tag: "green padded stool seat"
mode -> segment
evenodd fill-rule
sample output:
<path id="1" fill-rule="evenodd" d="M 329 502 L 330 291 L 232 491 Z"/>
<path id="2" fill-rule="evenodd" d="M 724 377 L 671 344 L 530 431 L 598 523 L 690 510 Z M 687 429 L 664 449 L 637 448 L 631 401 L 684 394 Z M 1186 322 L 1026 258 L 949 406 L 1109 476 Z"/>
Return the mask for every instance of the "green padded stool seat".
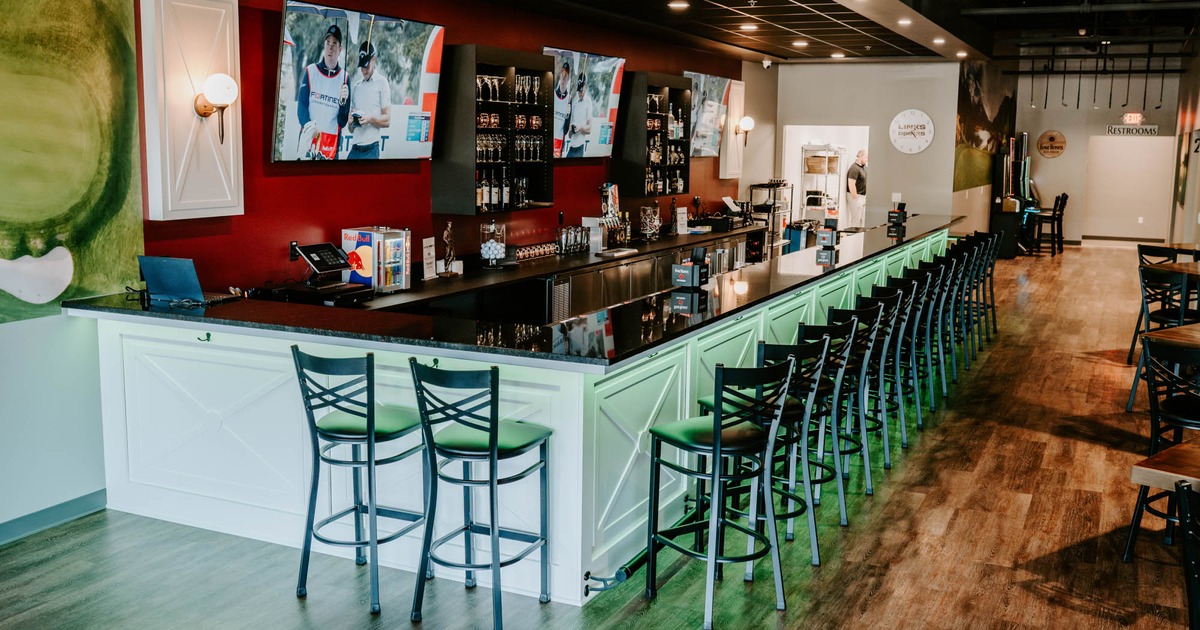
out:
<path id="1" fill-rule="evenodd" d="M 420 416 L 416 409 L 387 404 L 376 403 L 375 408 L 375 435 L 377 440 L 383 440 L 404 435 L 419 428 L 420 424 Z M 324 436 L 339 437 L 363 437 L 367 431 L 365 418 L 340 410 L 334 410 L 316 421 L 317 431 Z"/>
<path id="2" fill-rule="evenodd" d="M 380 613 L 378 545 L 398 539 L 425 524 L 425 512 L 384 506 L 377 501 L 377 468 L 402 461 L 425 450 L 423 440 L 412 440 L 404 450 L 392 444 L 418 432 L 421 426 L 418 412 L 414 409 L 375 401 L 374 354 L 345 358 L 323 357 L 305 353 L 294 344 L 291 348 L 311 444 L 311 476 L 301 561 L 296 591 L 297 597 L 306 597 L 309 562 L 313 540 L 335 546 L 354 547 L 356 564 L 370 564 L 370 610 L 373 615 Z M 350 505 L 318 520 L 316 514 L 322 464 L 349 469 L 352 483 L 352 497 Z M 379 519 L 390 519 L 399 526 L 389 534 L 379 534 Z M 335 528 L 344 521 L 351 521 L 354 536 L 348 539 Z M 422 464 L 423 489 L 428 487 L 429 469 Z"/>
<path id="3" fill-rule="evenodd" d="M 650 428 L 649 432 L 662 441 L 673 446 L 691 451 L 712 449 L 714 442 L 714 434 L 713 417 L 707 415 L 669 423 Z M 721 429 L 721 444 L 724 451 L 734 452 L 741 451 L 760 451 L 767 444 L 767 435 L 765 430 L 751 422 L 744 422 Z M 726 400 L 724 405 L 727 413 L 733 413 L 737 408 L 736 404 Z"/>
<path id="4" fill-rule="evenodd" d="M 499 369 L 495 365 L 486 370 L 449 370 L 422 364 L 414 357 L 409 360 L 426 448 L 426 465 L 436 474 L 429 488 L 425 510 L 428 522 L 435 523 L 440 481 L 462 490 L 462 524 L 436 538 L 433 526 L 425 528 L 410 620 L 421 621 L 425 582 L 434 565 L 465 571 L 465 587 L 474 588 L 479 570 L 491 573 L 492 623 L 494 630 L 503 629 L 501 569 L 516 564 L 537 551 L 540 558 L 540 603 L 549 603 L 550 561 L 548 553 L 548 472 L 551 429 L 531 423 L 500 419 Z M 536 476 L 538 482 L 539 504 L 537 532 L 509 527 L 500 524 L 499 488 Z M 475 511 L 474 491 L 486 492 L 490 522 L 481 521 Z M 502 472 L 498 464 L 519 458 L 533 461 L 518 472 Z M 477 536 L 490 540 L 489 550 L 477 560 L 474 545 Z M 501 554 L 501 539 L 522 544 L 514 553 Z M 461 549 L 452 550 L 453 556 L 442 555 L 439 550 L 446 544 L 461 541 Z"/>
<path id="5" fill-rule="evenodd" d="M 529 450 L 548 438 L 553 432 L 549 429 L 538 425 L 506 420 L 501 420 L 498 424 L 497 449 L 499 456 L 514 456 Z M 452 425 L 434 434 L 434 442 L 440 452 L 465 455 L 486 455 L 489 448 L 487 433 L 462 425 Z"/>

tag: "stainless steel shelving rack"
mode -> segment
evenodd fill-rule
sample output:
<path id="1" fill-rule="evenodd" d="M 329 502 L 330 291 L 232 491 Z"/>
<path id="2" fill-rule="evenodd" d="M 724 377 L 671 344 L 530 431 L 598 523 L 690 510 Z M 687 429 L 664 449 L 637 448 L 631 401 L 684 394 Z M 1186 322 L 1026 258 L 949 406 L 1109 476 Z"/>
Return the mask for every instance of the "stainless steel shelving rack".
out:
<path id="1" fill-rule="evenodd" d="M 838 146 L 827 144 L 825 145 L 802 145 L 801 150 L 801 170 L 802 180 L 800 185 L 804 195 L 802 209 L 802 219 L 814 218 L 818 220 L 822 220 L 831 216 L 828 211 L 832 208 L 835 214 L 840 211 L 843 186 L 842 170 L 849 166 L 844 160 L 845 150 Z M 810 214 L 815 211 L 815 216 Z"/>
<path id="2" fill-rule="evenodd" d="M 794 197 L 794 186 L 785 181 L 774 180 L 767 183 L 753 184 L 749 187 L 751 214 L 753 220 L 766 226 L 767 232 L 764 249 L 764 258 L 771 258 L 777 256 L 780 248 L 788 243 L 783 237 L 784 220 L 790 222 L 792 218 L 792 201 Z"/>

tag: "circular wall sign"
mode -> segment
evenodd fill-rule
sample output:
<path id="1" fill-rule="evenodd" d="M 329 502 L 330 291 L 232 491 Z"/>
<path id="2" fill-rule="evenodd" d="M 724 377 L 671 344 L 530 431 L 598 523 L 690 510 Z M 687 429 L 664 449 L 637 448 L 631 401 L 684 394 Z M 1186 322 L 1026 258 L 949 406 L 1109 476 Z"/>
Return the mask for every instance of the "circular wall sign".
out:
<path id="1" fill-rule="evenodd" d="M 889 136 L 894 147 L 903 153 L 912 154 L 921 152 L 931 144 L 934 134 L 934 126 L 932 120 L 925 112 L 915 109 L 910 109 L 899 112 L 893 119 L 889 128 Z"/>
<path id="2" fill-rule="evenodd" d="M 1065 137 L 1060 131 L 1054 130 L 1044 131 L 1038 138 L 1036 145 L 1038 151 L 1040 155 L 1046 158 L 1055 158 L 1061 155 L 1065 151 L 1066 143 Z"/>

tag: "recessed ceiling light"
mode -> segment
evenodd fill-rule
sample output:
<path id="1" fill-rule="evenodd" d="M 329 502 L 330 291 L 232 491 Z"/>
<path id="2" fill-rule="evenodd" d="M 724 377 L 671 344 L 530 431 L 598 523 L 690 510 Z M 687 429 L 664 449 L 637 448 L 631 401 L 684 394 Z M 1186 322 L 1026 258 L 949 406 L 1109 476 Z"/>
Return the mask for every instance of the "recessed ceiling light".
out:
<path id="1" fill-rule="evenodd" d="M 907 18 L 902 18 L 898 20 L 898 24 L 902 26 L 906 26 L 911 25 L 912 21 L 911 19 Z"/>
<path id="2" fill-rule="evenodd" d="M 964 51 L 957 51 L 956 56 L 960 58 L 964 58 L 967 57 L 968 53 Z"/>
<path id="3" fill-rule="evenodd" d="M 739 26 L 739 30 L 748 31 L 753 31 L 758 29 L 758 26 L 755 24 L 743 24 Z"/>
<path id="4" fill-rule="evenodd" d="M 671 0 L 667 5 L 670 9 L 680 10 L 689 8 L 690 4 L 685 0 Z"/>
<path id="5" fill-rule="evenodd" d="M 796 40 L 798 41 L 794 41 L 792 45 L 796 47 L 807 47 L 809 44 L 809 42 L 802 40 Z"/>
<path id="6" fill-rule="evenodd" d="M 835 52 L 831 54 L 832 59 L 833 58 L 844 58 L 845 54 L 841 52 Z"/>
<path id="7" fill-rule="evenodd" d="M 939 37 L 932 39 L 933 43 L 937 45 L 941 45 L 945 43 L 946 39 Z"/>

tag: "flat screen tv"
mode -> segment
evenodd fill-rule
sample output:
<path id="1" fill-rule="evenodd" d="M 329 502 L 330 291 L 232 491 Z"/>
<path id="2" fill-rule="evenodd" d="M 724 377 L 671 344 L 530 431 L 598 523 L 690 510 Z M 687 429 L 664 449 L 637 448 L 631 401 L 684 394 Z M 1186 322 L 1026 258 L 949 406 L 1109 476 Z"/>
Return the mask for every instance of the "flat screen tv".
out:
<path id="1" fill-rule="evenodd" d="M 719 155 L 729 98 L 730 79 L 686 71 L 684 75 L 692 80 L 692 107 L 691 118 L 692 124 L 691 157 L 714 157 Z"/>
<path id="2" fill-rule="evenodd" d="M 443 44 L 443 26 L 309 3 L 285 1 L 272 153 L 274 161 L 430 158 Z"/>
<path id="3" fill-rule="evenodd" d="M 543 53 L 554 57 L 554 136 L 553 154 L 555 158 L 608 157 L 612 154 L 615 123 L 618 109 L 625 59 L 549 47 L 544 47 Z"/>

